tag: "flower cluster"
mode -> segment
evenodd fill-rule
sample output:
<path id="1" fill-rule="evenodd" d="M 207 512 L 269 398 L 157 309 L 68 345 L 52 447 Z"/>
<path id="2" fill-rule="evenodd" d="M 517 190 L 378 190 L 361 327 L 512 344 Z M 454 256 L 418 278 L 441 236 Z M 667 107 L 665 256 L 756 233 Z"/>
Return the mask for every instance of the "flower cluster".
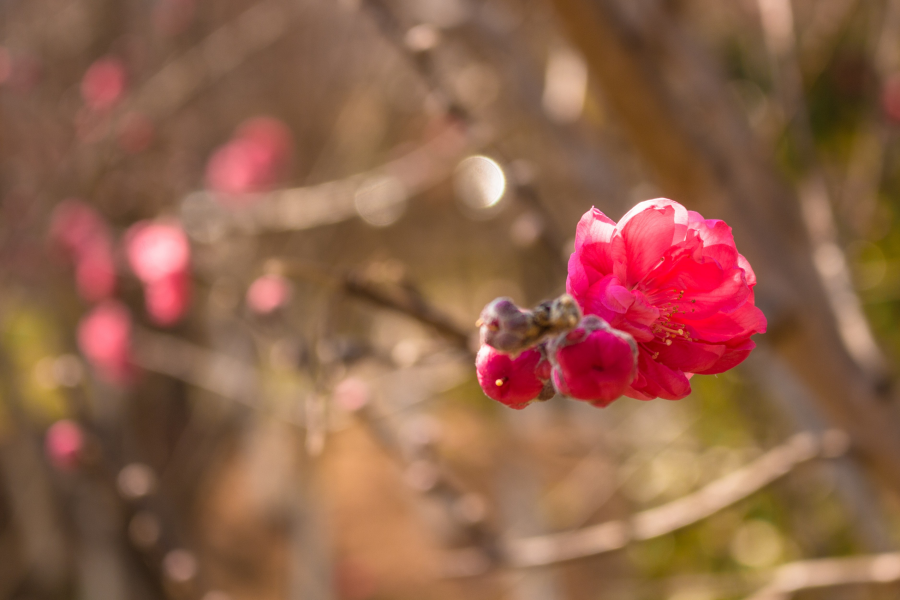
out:
<path id="1" fill-rule="evenodd" d="M 116 257 L 123 253 L 134 274 L 143 286 L 147 314 L 154 324 L 166 327 L 173 326 L 185 316 L 191 300 L 190 245 L 182 228 L 176 223 L 164 221 L 141 221 L 130 227 L 121 238 L 121 251 L 115 251 L 116 242 L 110 226 L 96 210 L 81 200 L 67 199 L 56 207 L 51 218 L 49 236 L 53 245 L 65 259 L 74 264 L 76 285 L 79 295 L 93 306 L 80 322 L 78 333 L 78 345 L 101 379 L 117 385 L 126 385 L 132 381 L 135 373 L 131 353 L 132 317 L 126 306 L 115 298 L 117 275 Z"/>
<path id="2" fill-rule="evenodd" d="M 766 319 L 754 302 L 755 274 L 746 259 L 737 252 L 730 228 L 723 221 L 707 219 L 666 198 L 641 202 L 616 223 L 594 207 L 583 216 L 576 229 L 575 248 L 568 265 L 567 294 L 532 311 L 521 310 L 508 299 L 499 299 L 486 306 L 480 321 L 483 346 L 476 361 L 479 381 L 487 395 L 516 409 L 558 393 L 603 407 L 622 395 L 643 400 L 662 398 L 676 400 L 689 395 L 691 375 L 721 373 L 741 363 L 755 346 L 750 336 L 766 331 Z M 576 317 L 560 308 L 574 305 L 580 310 Z"/>

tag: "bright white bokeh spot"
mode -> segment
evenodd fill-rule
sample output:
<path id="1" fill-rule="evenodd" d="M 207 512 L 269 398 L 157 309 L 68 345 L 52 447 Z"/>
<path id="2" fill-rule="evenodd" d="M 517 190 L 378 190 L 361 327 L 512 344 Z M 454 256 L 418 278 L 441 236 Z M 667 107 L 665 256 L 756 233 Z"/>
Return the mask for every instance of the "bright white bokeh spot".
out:
<path id="1" fill-rule="evenodd" d="M 563 47 L 551 51 L 548 61 L 545 78 L 545 85 L 542 102 L 545 111 L 552 120 L 562 123 L 572 123 L 580 117 L 583 111 L 586 96 L 588 80 L 588 69 L 584 59 L 580 54 L 569 48 Z"/>
<path id="2" fill-rule="evenodd" d="M 369 224 L 378 227 L 385 227 L 394 223 L 402 216 L 406 209 L 408 197 L 408 191 L 402 182 L 398 178 L 388 175 L 371 178 L 364 182 L 356 192 L 354 200 L 356 210 L 360 217 Z"/>
<path id="3" fill-rule="evenodd" d="M 465 159 L 458 165 L 454 174 L 453 182 L 456 193 L 465 206 L 477 210 L 482 210 L 495 206 L 502 198 L 506 189 L 506 178 L 502 169 L 498 163 L 485 156 L 472 156 Z"/>

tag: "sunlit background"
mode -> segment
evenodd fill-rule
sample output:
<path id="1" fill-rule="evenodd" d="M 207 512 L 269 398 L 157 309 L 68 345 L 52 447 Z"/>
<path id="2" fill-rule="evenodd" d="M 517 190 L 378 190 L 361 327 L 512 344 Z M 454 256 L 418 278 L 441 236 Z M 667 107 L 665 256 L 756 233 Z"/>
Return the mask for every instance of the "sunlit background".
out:
<path id="1" fill-rule="evenodd" d="M 0 25 L 0 600 L 738 600 L 888 600 L 900 597 L 900 428 L 895 380 L 900 348 L 900 0 L 1 0 Z M 621 399 L 604 410 L 560 397 L 514 412 L 484 397 L 474 376 L 475 322 L 484 304 L 501 295 L 527 307 L 562 294 L 578 218 L 593 205 L 616 220 L 637 202 L 660 195 L 728 223 L 757 274 L 756 300 L 770 327 L 747 363 L 723 375 L 693 377 L 693 394 L 678 402 Z"/>

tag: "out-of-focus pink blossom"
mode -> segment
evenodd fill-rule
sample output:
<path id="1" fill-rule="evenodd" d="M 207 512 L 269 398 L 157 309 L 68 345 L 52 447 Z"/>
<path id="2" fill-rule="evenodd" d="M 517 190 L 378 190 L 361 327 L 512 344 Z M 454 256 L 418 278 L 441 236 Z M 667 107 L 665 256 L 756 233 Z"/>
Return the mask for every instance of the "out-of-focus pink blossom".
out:
<path id="1" fill-rule="evenodd" d="M 124 64 L 119 58 L 108 56 L 99 59 L 92 64 L 85 73 L 81 83 L 81 93 L 86 105 L 95 110 L 106 110 L 118 103 L 124 93 L 126 85 L 126 73 Z"/>
<path id="2" fill-rule="evenodd" d="M 21 93 L 27 93 L 31 91 L 40 83 L 43 73 L 43 66 L 41 62 L 37 57 L 30 55 L 18 55 L 14 57 L 7 51 L 6 58 L 6 76 L 4 81 L 0 83 L 4 83 L 11 89 Z"/>
<path id="3" fill-rule="evenodd" d="M 268 191 L 273 188 L 284 175 L 290 160 L 293 144 L 289 129 L 280 121 L 266 117 L 258 117 L 249 120 L 239 126 L 231 140 L 216 150 L 209 159 L 206 171 L 207 184 L 210 189 L 224 195 L 223 200 L 230 203 L 244 201 L 244 195 Z"/>
<path id="4" fill-rule="evenodd" d="M 119 147 L 124 151 L 130 154 L 137 154 L 147 149 L 153 141 L 155 133 L 155 129 L 153 123 L 147 116 L 142 113 L 136 112 L 129 112 L 123 116 L 121 120 L 118 124 L 117 133 L 117 139 Z"/>
<path id="5" fill-rule="evenodd" d="M 186 312 L 190 304 L 191 292 L 189 274 L 185 271 L 180 271 L 163 278 L 147 283 L 145 287 L 145 301 L 148 314 L 153 322 L 161 326 L 171 326 L 178 322 Z"/>
<path id="6" fill-rule="evenodd" d="M 152 283 L 188 269 L 190 258 L 190 245 L 184 232 L 179 225 L 160 222 L 141 221 L 133 225 L 125 234 L 126 253 L 130 266 L 139 279 L 145 283 Z"/>
<path id="7" fill-rule="evenodd" d="M 47 429 L 45 436 L 45 452 L 51 464 L 60 471 L 70 471 L 77 467 L 84 445 L 84 435 L 79 425 L 67 418 L 56 422 Z"/>
<path id="8" fill-rule="evenodd" d="M 190 255 L 190 247 L 187 237 L 179 225 L 162 222 L 141 221 L 135 224 L 125 234 L 125 250 L 128 261 L 133 271 L 145 286 L 145 300 L 148 313 L 155 323 L 165 326 L 172 325 L 184 315 L 189 305 L 190 297 L 190 279 L 189 275 Z"/>
<path id="9" fill-rule="evenodd" d="M 157 3 L 153 10 L 153 21 L 157 30 L 164 35 L 173 36 L 183 32 L 189 26 L 193 19 L 195 14 L 195 0 L 157 0 Z"/>
<path id="10" fill-rule="evenodd" d="M 723 221 L 709 220 L 673 201 L 660 198 L 639 203 L 616 224 L 596 208 L 582 216 L 576 232 L 575 251 L 570 258 L 567 291 L 574 296 L 586 314 L 596 314 L 612 326 L 633 336 L 639 346 L 638 373 L 624 395 L 640 399 L 664 398 L 679 399 L 690 393 L 689 375 L 693 373 L 710 374 L 723 372 L 742 362 L 756 345 L 749 337 L 766 330 L 766 319 L 754 302 L 755 275 L 746 259 L 737 252 L 730 228 Z"/>
<path id="11" fill-rule="evenodd" d="M 514 357 L 500 352 L 488 345 L 483 345 L 476 356 L 476 372 L 479 383 L 487 396 L 515 409 L 522 409 L 539 396 L 544 389 L 546 381 L 549 377 L 550 366 L 538 349 L 529 349 Z"/>
<path id="12" fill-rule="evenodd" d="M 342 409 L 349 412 L 357 411 L 365 406 L 370 401 L 370 391 L 369 387 L 363 380 L 353 377 L 348 377 L 335 386 L 333 395 L 336 405 Z"/>
<path id="13" fill-rule="evenodd" d="M 881 96 L 881 100 L 882 108 L 887 118 L 894 123 L 900 123 L 900 72 L 889 77 L 883 84 Z"/>
<path id="14" fill-rule="evenodd" d="M 76 264 L 76 285 L 80 295 L 87 301 L 96 302 L 111 296 L 115 290 L 116 276 L 111 247 L 110 243 L 99 243 L 91 251 L 84 254 Z"/>
<path id="15" fill-rule="evenodd" d="M 595 406 L 604 407 L 622 395 L 635 377 L 637 369 L 637 347 L 630 335 L 614 330 L 596 315 L 588 315 L 577 328 L 555 339 L 548 349 L 553 365 L 552 377 L 555 387 L 560 393 L 578 399 L 588 401 Z"/>
<path id="16" fill-rule="evenodd" d="M 248 289 L 246 297 L 246 303 L 251 310 L 258 314 L 268 314 L 285 305 L 291 298 L 291 283 L 283 277 L 278 275 L 264 275 L 255 280 Z"/>
<path id="17" fill-rule="evenodd" d="M 106 223 L 94 209 L 80 200 L 68 199 L 59 204 L 54 211 L 51 219 L 50 238 L 75 264 L 77 289 L 82 297 L 89 301 L 97 301 L 111 296 L 115 289 L 115 269 L 112 246 L 111 234 Z"/>
<path id="18" fill-rule="evenodd" d="M 97 306 L 83 318 L 79 325 L 77 334 L 79 347 L 99 376 L 108 382 L 119 385 L 127 384 L 132 380 L 134 369 L 131 358 L 131 344 L 132 328 L 131 317 L 126 307 L 120 302 L 113 300 L 106 300 Z"/>
<path id="19" fill-rule="evenodd" d="M 108 236 L 108 229 L 102 218 L 91 206 L 77 199 L 67 199 L 57 205 L 51 217 L 50 234 L 51 240 L 62 248 L 65 252 L 75 255 L 80 255 L 94 245 L 97 238 Z"/>

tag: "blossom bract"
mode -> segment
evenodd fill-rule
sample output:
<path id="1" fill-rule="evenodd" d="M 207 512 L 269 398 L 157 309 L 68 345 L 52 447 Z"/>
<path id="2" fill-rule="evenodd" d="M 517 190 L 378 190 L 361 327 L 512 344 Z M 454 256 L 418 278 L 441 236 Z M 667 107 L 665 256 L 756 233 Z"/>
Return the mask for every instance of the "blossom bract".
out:
<path id="1" fill-rule="evenodd" d="M 613 329 L 601 319 L 594 315 L 589 315 L 573 330 L 556 338 L 548 349 L 553 364 L 552 377 L 556 389 L 562 394 L 603 407 L 620 397 L 635 378 L 637 363 L 637 348 L 633 339 L 627 334 Z"/>
<path id="2" fill-rule="evenodd" d="M 660 198 L 639 203 L 617 223 L 593 207 L 578 223 L 574 251 L 568 263 L 567 291 L 576 298 L 585 313 L 598 315 L 613 327 L 631 335 L 638 344 L 638 373 L 623 394 L 638 399 L 666 398 L 679 399 L 690 393 L 689 374 L 714 374 L 730 369 L 744 360 L 756 345 L 749 337 L 766 330 L 766 319 L 754 302 L 755 274 L 747 261 L 736 249 L 730 227 L 721 220 L 709 220 L 671 200 Z"/>
<path id="3" fill-rule="evenodd" d="M 476 356 L 476 372 L 479 383 L 487 396 L 515 409 L 522 409 L 541 394 L 545 387 L 545 383 L 549 376 L 549 365 L 538 349 L 529 349 L 515 357 L 503 353 L 487 345 L 483 345 Z"/>

